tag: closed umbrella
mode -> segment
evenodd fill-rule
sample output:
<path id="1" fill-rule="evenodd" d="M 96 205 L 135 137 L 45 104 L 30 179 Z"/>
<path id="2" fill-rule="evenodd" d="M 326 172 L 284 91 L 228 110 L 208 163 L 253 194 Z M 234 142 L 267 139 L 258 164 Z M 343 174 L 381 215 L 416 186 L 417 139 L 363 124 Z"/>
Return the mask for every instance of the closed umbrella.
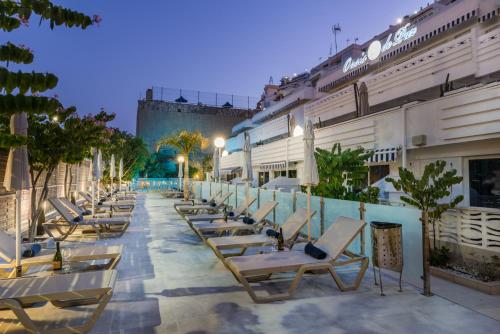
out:
<path id="1" fill-rule="evenodd" d="M 103 177 L 104 163 L 102 159 L 102 153 L 100 149 L 99 148 L 97 156 L 98 166 L 99 177 L 97 180 L 97 198 L 99 202 L 100 200 L 100 181 L 102 178 Z"/>
<path id="2" fill-rule="evenodd" d="M 95 192 L 96 182 L 100 180 L 101 176 L 99 162 L 99 155 L 98 150 L 94 148 L 93 151 L 92 169 L 91 167 L 92 175 L 92 191 L 92 215 L 95 215 Z"/>
<path id="3" fill-rule="evenodd" d="M 111 155 L 111 156 L 109 168 L 110 168 L 110 173 L 109 171 L 110 176 L 111 184 L 110 182 L 111 188 L 111 194 L 113 194 L 113 180 L 116 176 L 115 158 L 114 154 Z"/>
<path id="4" fill-rule="evenodd" d="M 179 160 L 179 165 L 178 178 L 179 180 L 178 185 L 178 189 L 181 190 L 182 188 L 183 169 L 183 160 Z"/>
<path id="5" fill-rule="evenodd" d="M 249 185 L 253 180 L 253 175 L 251 157 L 251 146 L 249 133 L 245 131 L 244 136 L 244 143 L 242 159 L 242 181 L 246 182 L 245 196 L 248 201 L 249 195 Z"/>
<path id="6" fill-rule="evenodd" d="M 301 185 L 306 186 L 307 188 L 307 214 L 308 236 L 309 242 L 311 239 L 311 224 L 310 220 L 311 212 L 311 186 L 315 186 L 319 183 L 319 179 L 317 165 L 314 153 L 314 131 L 312 121 L 308 120 L 306 124 L 303 136 L 304 146 L 304 166 L 303 173 L 301 181 Z"/>
<path id="7" fill-rule="evenodd" d="M 121 191 L 122 182 L 123 174 L 123 158 L 120 158 L 119 165 L 118 178 L 119 176 L 119 191 Z"/>
<path id="8" fill-rule="evenodd" d="M 4 186 L 8 191 L 12 190 L 16 190 L 16 219 L 15 223 L 16 227 L 16 276 L 18 277 L 22 276 L 21 256 L 21 203 L 22 190 L 30 190 L 29 166 L 27 149 L 25 145 L 17 148 L 11 148 L 8 157 L 4 180 Z M 13 114 L 10 120 L 10 133 L 26 137 L 28 127 L 27 116 L 25 112 Z"/>
<path id="9" fill-rule="evenodd" d="M 216 182 L 220 177 L 220 166 L 219 149 L 217 148 L 214 149 L 213 158 L 213 176 Z"/>

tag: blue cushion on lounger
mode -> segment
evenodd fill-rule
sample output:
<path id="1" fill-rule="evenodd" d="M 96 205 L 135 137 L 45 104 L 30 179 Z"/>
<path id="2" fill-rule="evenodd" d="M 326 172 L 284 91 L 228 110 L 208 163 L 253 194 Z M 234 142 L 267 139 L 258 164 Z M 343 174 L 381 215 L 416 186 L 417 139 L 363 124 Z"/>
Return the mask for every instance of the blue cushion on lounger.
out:
<path id="1" fill-rule="evenodd" d="M 277 239 L 279 237 L 280 233 L 272 229 L 268 229 L 267 231 L 266 229 L 266 235 L 270 237 L 273 237 Z"/>
<path id="2" fill-rule="evenodd" d="M 29 248 L 24 251 L 22 255 L 24 257 L 33 257 L 40 253 L 41 249 L 41 245 L 39 244 L 32 244 Z"/>
<path id="3" fill-rule="evenodd" d="M 255 220 L 253 218 L 249 217 L 244 217 L 243 219 L 243 223 L 248 224 L 250 225 L 255 223 Z"/>
<path id="4" fill-rule="evenodd" d="M 80 215 L 78 216 L 74 218 L 73 217 L 73 222 L 81 222 L 83 219 L 82 215 Z"/>
<path id="5" fill-rule="evenodd" d="M 327 254 L 327 253 L 320 249 L 316 247 L 310 242 L 308 242 L 304 250 L 306 254 L 316 259 L 320 259 L 321 260 L 326 258 Z"/>

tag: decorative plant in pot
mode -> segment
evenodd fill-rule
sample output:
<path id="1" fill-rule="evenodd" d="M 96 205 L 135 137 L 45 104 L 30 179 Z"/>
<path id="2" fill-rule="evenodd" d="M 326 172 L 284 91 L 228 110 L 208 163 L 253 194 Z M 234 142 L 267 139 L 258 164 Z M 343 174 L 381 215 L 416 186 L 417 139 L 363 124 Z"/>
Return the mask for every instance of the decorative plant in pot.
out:
<path id="1" fill-rule="evenodd" d="M 456 169 L 445 171 L 446 162 L 438 160 L 425 166 L 423 174 L 420 179 L 415 176 L 413 172 L 405 168 L 399 167 L 399 179 L 387 178 L 386 180 L 392 183 L 396 190 L 402 191 L 406 194 L 400 197 L 403 202 L 421 210 L 423 257 L 423 271 L 424 289 L 423 294 L 427 296 L 431 296 L 430 278 L 430 245 L 429 228 L 428 224 L 432 221 L 438 220 L 446 210 L 453 208 L 463 200 L 463 195 L 450 197 L 452 186 L 461 183 L 463 178 L 457 175 Z M 449 200 L 444 201 L 445 197 Z"/>

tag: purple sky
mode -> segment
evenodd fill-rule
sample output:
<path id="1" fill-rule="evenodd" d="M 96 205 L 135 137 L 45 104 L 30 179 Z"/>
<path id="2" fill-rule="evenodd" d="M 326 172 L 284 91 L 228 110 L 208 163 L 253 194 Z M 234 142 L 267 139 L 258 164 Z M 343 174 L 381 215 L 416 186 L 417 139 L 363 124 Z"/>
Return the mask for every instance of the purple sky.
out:
<path id="1" fill-rule="evenodd" d="M 102 107 L 118 115 L 113 125 L 134 133 L 138 98 L 151 86 L 159 86 L 254 96 L 259 96 L 265 83 L 273 76 L 275 84 L 283 76 L 309 69 L 318 63 L 320 57 L 327 58 L 333 38 L 330 25 L 339 22 L 343 30 L 338 36 L 339 50 L 346 45 L 346 39 L 358 38 L 361 43 L 384 30 L 399 17 L 410 13 L 429 2 L 420 0 L 348 0 L 254 0 L 248 1 L 220 0 L 129 0 L 53 1 L 90 14 L 100 14 L 103 20 L 100 26 L 85 30 L 58 28 L 51 32 L 46 23 L 39 27 L 35 20 L 29 28 L 22 28 L 13 33 L 3 34 L 2 39 L 26 45 L 35 51 L 35 63 L 22 68 L 26 70 L 49 71 L 59 76 L 59 85 L 54 91 L 65 105 L 76 105 L 80 114 L 95 113 Z"/>

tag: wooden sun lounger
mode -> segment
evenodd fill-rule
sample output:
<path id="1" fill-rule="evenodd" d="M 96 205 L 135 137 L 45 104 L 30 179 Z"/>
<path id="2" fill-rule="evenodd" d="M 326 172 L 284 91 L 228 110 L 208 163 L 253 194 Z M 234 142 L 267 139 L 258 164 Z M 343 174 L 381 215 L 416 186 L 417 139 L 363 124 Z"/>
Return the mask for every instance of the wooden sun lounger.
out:
<path id="1" fill-rule="evenodd" d="M 115 246 L 99 246 L 72 248 L 68 261 L 73 262 L 85 262 L 101 260 L 108 260 L 104 264 L 91 267 L 94 269 L 114 269 L 120 261 L 123 250 L 123 245 L 117 245 Z M 15 253 L 16 246 L 15 239 L 8 235 L 4 232 L 0 230 L 0 256 L 6 263 L 0 264 L 0 270 L 2 270 L 0 277 L 7 278 L 14 278 L 16 274 L 15 269 L 16 268 Z M 55 250 L 49 250 L 45 249 L 37 256 L 29 258 L 22 258 L 21 263 L 23 273 L 37 271 L 46 269 L 46 266 L 52 264 Z"/>
<path id="2" fill-rule="evenodd" d="M 241 235 L 221 237 L 208 238 L 206 243 L 214 252 L 218 258 L 225 262 L 225 258 L 235 256 L 242 256 L 248 248 L 255 247 L 261 247 L 271 245 L 275 242 L 275 238 L 270 237 L 263 233 L 250 235 Z M 292 214 L 281 227 L 282 228 L 285 245 L 290 249 L 292 248 L 295 241 L 299 235 L 300 231 L 307 223 L 307 209 L 303 208 L 298 208 L 295 213 Z M 222 252 L 225 250 L 229 250 L 231 249 L 239 249 L 239 252 Z M 313 211 L 311 217 L 317 212 Z"/>
<path id="3" fill-rule="evenodd" d="M 27 332 L 32 333 L 57 334 L 76 333 L 85 333 L 91 330 L 95 323 L 102 313 L 112 296 L 117 274 L 116 270 L 107 270 L 103 271 L 99 271 L 42 277 L 33 277 L 5 280 L 0 280 L 0 308 L 5 308 L 11 310 Z M 86 322 L 78 326 L 61 326 L 57 323 L 61 327 L 48 329 L 38 327 L 23 306 L 40 302 L 49 302 L 60 308 L 62 300 L 62 306 L 67 306 L 69 302 L 73 300 L 77 301 L 84 299 L 95 299 L 98 303 L 94 311 Z M 50 319 L 51 311 L 46 313 L 46 317 Z"/>
<path id="4" fill-rule="evenodd" d="M 135 205 L 133 204 L 125 204 L 117 203 L 105 205 L 98 205 L 96 201 L 95 205 L 95 209 L 100 210 L 109 211 L 111 210 L 117 212 L 130 212 L 134 209 Z M 79 194 L 86 200 L 87 204 L 84 208 L 88 209 L 91 207 L 92 203 L 92 197 L 87 193 L 80 191 Z"/>
<path id="5" fill-rule="evenodd" d="M 46 233 L 55 240 L 64 240 L 75 232 L 79 228 L 86 227 L 90 227 L 92 232 L 99 238 L 108 237 L 118 237 L 124 234 L 130 223 L 130 218 L 126 217 L 107 217 L 89 218 L 85 216 L 78 222 L 73 221 L 78 215 L 64 204 L 59 198 L 50 198 L 49 201 L 62 217 L 54 222 L 45 223 L 43 226 Z M 52 229 L 54 229 L 58 232 L 57 236 L 53 234 Z"/>
<path id="6" fill-rule="evenodd" d="M 189 200 L 185 201 L 185 200 L 177 201 L 174 203 L 174 207 L 177 211 L 177 208 L 175 207 L 182 206 L 191 206 L 195 205 L 204 204 L 208 203 L 214 200 L 221 194 L 222 190 L 219 190 L 212 194 L 210 198 L 205 201 L 207 202 L 202 202 L 202 200 Z"/>
<path id="7" fill-rule="evenodd" d="M 230 192 L 226 192 L 226 193 L 219 196 L 215 199 L 215 206 L 212 206 L 209 202 L 208 204 L 204 204 L 188 206 L 179 206 L 175 207 L 178 213 L 182 215 L 191 214 L 197 214 L 201 212 L 218 212 L 221 208 L 225 206 L 225 201 L 234 193 Z"/>
<path id="8" fill-rule="evenodd" d="M 200 222 L 195 222 L 190 225 L 193 230 L 202 241 L 206 241 L 205 233 L 213 232 L 221 234 L 224 232 L 228 231 L 234 234 L 240 232 L 246 231 L 247 232 L 259 233 L 262 229 L 264 220 L 279 203 L 274 201 L 270 201 L 265 203 L 250 216 L 255 220 L 255 224 L 245 224 L 242 219 L 235 221 L 230 221 L 226 222 L 223 220 L 219 220 Z"/>
<path id="9" fill-rule="evenodd" d="M 206 213 L 208 214 L 187 215 L 183 217 L 190 223 L 198 221 L 212 221 L 218 219 L 224 219 L 224 213 L 220 213 L 212 214 Z M 250 206 L 256 201 L 256 197 L 252 197 L 247 200 L 242 201 L 242 202 L 237 208 L 233 210 L 234 216 L 228 218 L 231 220 L 236 220 L 249 209 Z"/>
<path id="10" fill-rule="evenodd" d="M 347 248 L 366 225 L 364 221 L 343 217 L 339 217 L 318 240 L 314 245 L 327 253 L 327 258 L 323 260 L 316 259 L 308 255 L 303 251 L 294 250 L 228 258 L 226 262 L 226 266 L 243 286 L 255 303 L 262 303 L 288 299 L 292 298 L 305 272 L 327 270 L 334 280 L 341 291 L 353 290 L 359 287 L 368 265 L 368 258 L 348 251 Z M 249 283 L 253 276 L 268 276 L 283 272 L 292 272 L 296 274 L 287 293 L 272 294 L 267 296 L 258 296 Z M 346 285 L 335 271 L 336 267 L 355 264 L 360 263 L 360 267 L 357 277 L 352 285 Z M 340 258 L 347 256 L 347 260 Z"/>

